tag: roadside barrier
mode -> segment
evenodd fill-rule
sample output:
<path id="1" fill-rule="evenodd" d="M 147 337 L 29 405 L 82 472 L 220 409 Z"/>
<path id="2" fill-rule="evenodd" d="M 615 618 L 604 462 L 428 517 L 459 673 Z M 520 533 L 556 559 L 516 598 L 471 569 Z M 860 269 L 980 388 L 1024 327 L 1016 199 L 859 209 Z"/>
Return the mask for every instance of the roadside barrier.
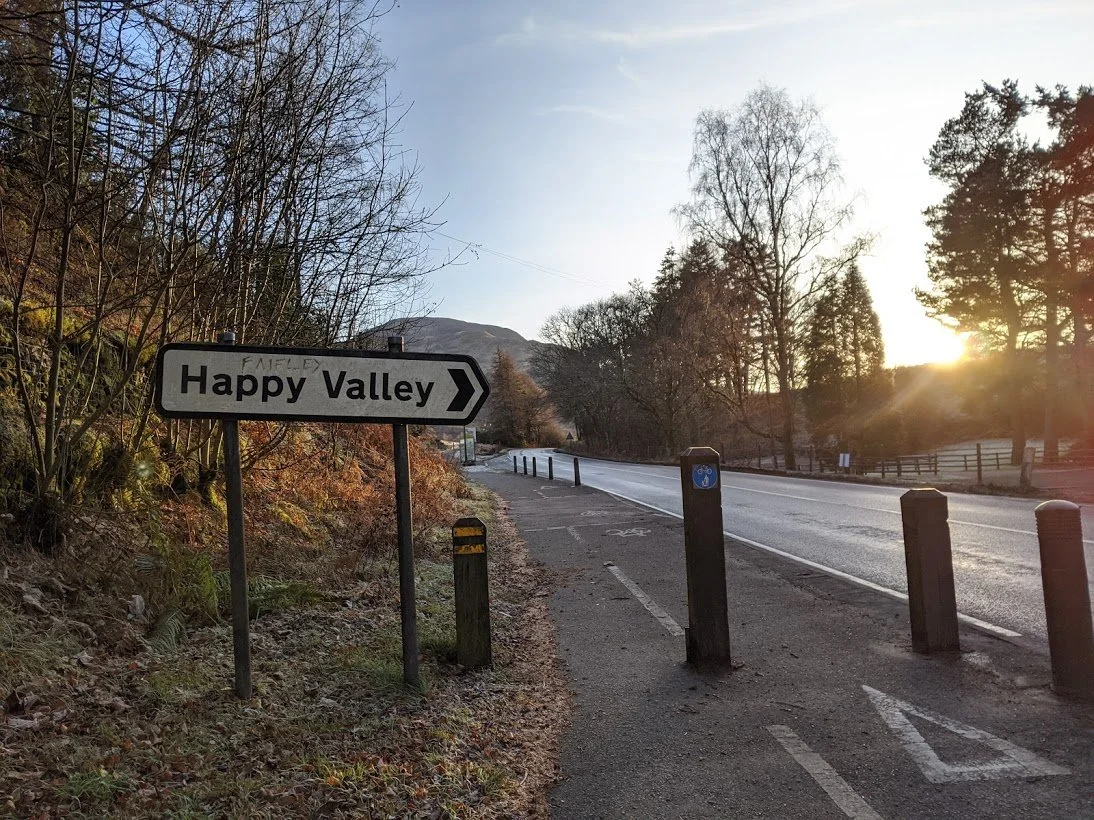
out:
<path id="1" fill-rule="evenodd" d="M 934 489 L 913 489 L 903 494 L 900 499 L 907 574 L 908 597 L 913 649 L 918 653 L 959 650 L 958 624 L 954 584 L 951 543 L 948 523 L 948 502 L 945 495 Z"/>
<path id="2" fill-rule="evenodd" d="M 686 657 L 688 663 L 697 666 L 727 666 L 731 663 L 728 617 L 724 540 L 720 480 L 719 454 L 710 447 L 691 447 L 680 456 L 680 472 L 683 507 L 685 551 L 689 625 L 685 631 Z"/>
<path id="3" fill-rule="evenodd" d="M 549 456 L 548 459 L 548 480 L 554 480 L 553 461 L 553 457 Z"/>
<path id="4" fill-rule="evenodd" d="M 518 472 L 517 458 L 515 454 L 513 457 L 513 470 L 514 474 L 517 474 Z"/>
<path id="5" fill-rule="evenodd" d="M 1054 500 L 1042 503 L 1035 509 L 1041 564 L 1041 569 L 1054 688 L 1057 693 L 1094 700 L 1094 628 L 1092 624 L 1087 569 L 1084 555 L 1080 507 L 1068 501 Z"/>
<path id="6" fill-rule="evenodd" d="M 574 487 L 581 486 L 580 470 L 579 465 L 579 461 L 577 457 L 573 458 L 574 482 Z"/>
<path id="7" fill-rule="evenodd" d="M 532 456 L 532 476 L 537 478 L 537 460 L 536 456 Z"/>
<path id="8" fill-rule="evenodd" d="M 456 627 L 457 662 L 468 669 L 488 667 L 492 665 L 489 601 L 486 527 L 479 518 L 465 517 L 456 521 L 452 528 L 454 586 L 454 603 Z"/>

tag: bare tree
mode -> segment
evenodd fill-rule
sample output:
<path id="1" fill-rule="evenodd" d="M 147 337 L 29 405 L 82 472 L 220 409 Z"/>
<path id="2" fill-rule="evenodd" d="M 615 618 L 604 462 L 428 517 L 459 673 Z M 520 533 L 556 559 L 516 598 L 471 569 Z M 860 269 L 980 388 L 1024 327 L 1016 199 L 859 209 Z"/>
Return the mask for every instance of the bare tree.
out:
<path id="1" fill-rule="evenodd" d="M 743 286 L 754 295 L 764 328 L 771 338 L 770 367 L 778 385 L 782 414 L 782 440 L 788 468 L 795 468 L 795 398 L 805 322 L 815 297 L 861 254 L 867 243 L 862 237 L 842 247 L 836 243 L 852 216 L 852 203 L 841 198 L 842 180 L 833 142 L 814 103 L 792 100 L 785 91 L 764 85 L 752 92 L 735 110 L 706 110 L 697 117 L 691 166 L 692 200 L 676 210 L 690 229 L 742 263 Z"/>
<path id="2" fill-rule="evenodd" d="M 390 7 L 337 0 L 119 0 L 84 4 L 65 0 L 12 0 L 0 8 L 0 310 L 11 314 L 14 381 L 33 452 L 36 488 L 29 527 L 55 542 L 59 531 L 45 520 L 72 495 L 66 475 L 84 438 L 102 433 L 131 453 L 148 441 L 151 355 L 163 341 L 211 338 L 217 328 L 232 325 L 249 342 L 337 344 L 407 308 L 428 269 L 423 238 L 432 226 L 432 210 L 418 205 L 417 169 L 396 142 L 400 108 L 385 86 L 390 64 L 381 53 L 372 26 Z M 196 464 L 209 482 L 215 474 L 219 443 L 207 423 L 169 424 L 166 449 L 177 464 Z"/>

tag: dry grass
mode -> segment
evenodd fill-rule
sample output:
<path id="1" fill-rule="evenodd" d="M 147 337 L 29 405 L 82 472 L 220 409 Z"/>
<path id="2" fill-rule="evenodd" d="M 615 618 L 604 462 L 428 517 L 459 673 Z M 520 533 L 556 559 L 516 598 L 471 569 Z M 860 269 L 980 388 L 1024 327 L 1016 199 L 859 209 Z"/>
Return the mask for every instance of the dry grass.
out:
<path id="1" fill-rule="evenodd" d="M 470 498 L 461 483 L 442 524 L 419 538 L 418 587 L 424 693 L 406 691 L 401 680 L 397 575 L 387 547 L 373 543 L 367 560 L 346 561 L 363 543 L 336 543 L 337 522 L 316 517 L 332 536 L 328 544 L 303 543 L 300 524 L 269 515 L 247 523 L 267 529 L 253 551 L 267 602 L 252 626 L 255 699 L 243 705 L 231 696 L 231 628 L 223 621 L 189 625 L 174 651 L 157 651 L 146 642 L 152 624 L 127 618 L 125 591 L 115 584 L 109 596 L 93 583 L 65 577 L 56 589 L 46 582 L 57 567 L 25 553 L 11 562 L 0 595 L 0 678 L 10 706 L 0 725 L 0 814 L 52 817 L 523 817 L 546 816 L 545 791 L 556 775 L 555 748 L 569 709 L 565 685 L 556 667 L 552 630 L 545 614 L 543 580 L 493 499 L 482 491 Z M 495 669 L 467 674 L 453 663 L 452 582 L 445 533 L 454 516 L 476 514 L 490 526 Z M 217 539 L 219 525 L 182 504 L 165 516 L 176 523 L 187 515 L 194 542 L 174 547 L 202 556 Z M 251 486 L 248 502 L 253 511 L 268 494 L 285 488 L 275 481 L 271 487 Z M 21 583 L 38 590 L 45 614 L 23 604 Z M 320 501 L 313 486 L 290 498 L 299 508 Z"/>

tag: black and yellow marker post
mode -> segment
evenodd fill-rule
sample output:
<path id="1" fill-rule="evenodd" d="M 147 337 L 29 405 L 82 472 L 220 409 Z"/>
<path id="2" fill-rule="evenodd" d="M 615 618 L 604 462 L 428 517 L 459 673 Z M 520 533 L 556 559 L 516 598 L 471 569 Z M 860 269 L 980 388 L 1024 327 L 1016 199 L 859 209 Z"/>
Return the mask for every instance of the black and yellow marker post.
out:
<path id="1" fill-rule="evenodd" d="M 466 517 L 456 521 L 452 528 L 453 546 L 454 590 L 458 663 L 469 669 L 488 667 L 492 664 L 491 653 L 486 528 L 482 521 L 474 517 Z"/>

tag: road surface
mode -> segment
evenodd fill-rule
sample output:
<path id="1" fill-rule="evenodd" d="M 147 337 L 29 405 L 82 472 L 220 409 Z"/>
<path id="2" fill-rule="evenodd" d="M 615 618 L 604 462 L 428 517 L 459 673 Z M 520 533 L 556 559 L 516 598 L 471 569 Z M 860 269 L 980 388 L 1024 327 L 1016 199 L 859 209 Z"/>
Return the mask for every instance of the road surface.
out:
<path id="1" fill-rule="evenodd" d="M 815 563 L 869 584 L 900 593 L 907 591 L 899 498 L 907 489 L 731 472 L 722 472 L 723 526 L 729 535 Z M 958 610 L 963 616 L 1042 642 L 1047 638 L 1034 512 L 1039 501 L 950 493 L 949 512 Z M 682 512 L 679 471 L 671 467 L 580 459 L 581 483 L 678 515 Z M 512 456 L 536 457 L 541 479 L 547 475 L 548 450 L 517 450 L 490 462 L 491 469 L 512 471 Z M 1088 571 L 1094 567 L 1094 508 L 1083 507 L 1084 544 Z M 554 455 L 555 479 L 573 480 L 572 458 Z"/>

